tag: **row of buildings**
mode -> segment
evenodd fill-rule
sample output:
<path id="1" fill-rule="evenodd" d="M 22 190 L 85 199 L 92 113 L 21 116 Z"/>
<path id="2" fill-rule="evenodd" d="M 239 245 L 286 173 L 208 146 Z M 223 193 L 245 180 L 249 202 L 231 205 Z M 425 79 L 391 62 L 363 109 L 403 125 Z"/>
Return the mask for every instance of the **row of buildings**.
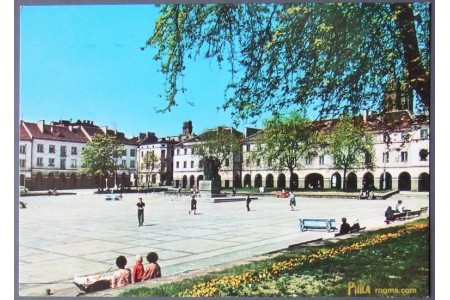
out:
<path id="1" fill-rule="evenodd" d="M 184 121 L 180 135 L 158 138 L 154 132 L 141 133 L 138 137 L 127 138 L 122 132 L 95 125 L 93 121 L 87 120 L 70 121 L 60 120 L 46 124 L 45 121 L 31 122 L 21 121 L 19 131 L 19 183 L 31 190 L 131 187 L 136 186 L 154 186 L 167 185 L 187 188 L 198 185 L 198 181 L 205 179 L 201 158 L 193 152 L 193 145 L 199 142 L 199 136 L 193 133 L 192 121 Z M 361 189 L 363 182 L 373 183 L 376 188 L 418 191 L 430 190 L 429 157 L 430 126 L 429 117 L 422 115 L 414 115 L 408 110 L 394 110 L 382 115 L 374 114 L 364 116 L 364 123 L 375 138 L 375 166 L 374 170 L 360 169 L 350 171 L 347 175 L 347 188 L 352 189 Z M 222 187 L 241 187 L 246 186 L 271 188 L 316 189 L 341 189 L 343 185 L 343 171 L 334 169 L 331 157 L 324 152 L 316 157 L 304 157 L 303 169 L 297 170 L 291 175 L 288 171 L 280 172 L 272 170 L 260 161 L 249 161 L 249 155 L 256 146 L 255 137 L 259 130 L 247 127 L 242 134 L 242 142 L 239 150 L 223 163 L 219 171 L 219 178 Z M 106 134 L 116 137 L 124 146 L 125 150 L 117 162 L 121 166 L 118 171 L 102 176 L 92 176 L 78 172 L 82 165 L 81 154 L 84 148 L 95 134 Z M 146 168 L 142 164 L 147 152 L 153 152 L 159 161 Z M 327 128 L 333 125 L 333 120 L 323 121 L 322 127 Z"/>

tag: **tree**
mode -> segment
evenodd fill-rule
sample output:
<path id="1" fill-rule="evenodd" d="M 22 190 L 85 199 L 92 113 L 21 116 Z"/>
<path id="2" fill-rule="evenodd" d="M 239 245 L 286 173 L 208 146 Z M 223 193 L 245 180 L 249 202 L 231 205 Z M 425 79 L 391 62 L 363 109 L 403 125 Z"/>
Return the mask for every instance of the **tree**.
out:
<path id="1" fill-rule="evenodd" d="M 149 173 L 150 177 L 151 178 L 153 171 L 154 170 L 159 167 L 160 158 L 153 152 L 155 151 L 147 151 L 144 156 L 143 158 L 143 162 L 141 164 L 141 171 L 147 170 L 146 171 Z"/>
<path id="2" fill-rule="evenodd" d="M 314 109 L 316 118 L 332 118 L 341 116 L 345 111 L 354 114 L 365 109 L 382 109 L 384 87 L 391 78 L 400 83 L 403 89 L 413 88 L 423 110 L 430 110 L 430 48 L 431 44 L 430 3 L 275 3 L 162 5 L 154 31 L 145 45 L 157 49 L 154 59 L 160 62 L 161 71 L 166 77 L 165 99 L 168 105 L 159 111 L 168 111 L 177 103 L 176 96 L 180 93 L 186 93 L 186 89 L 182 84 L 182 78 L 187 74 L 186 61 L 203 58 L 215 60 L 220 67 L 229 66 L 231 81 L 227 87 L 223 108 L 231 109 L 235 122 L 259 117 L 264 112 L 280 113 L 299 108 Z"/>
<path id="3" fill-rule="evenodd" d="M 344 182 L 343 189 L 347 190 L 347 172 L 359 168 L 373 169 L 374 167 L 375 154 L 373 137 L 365 132 L 364 124 L 362 124 L 356 119 L 344 116 L 335 124 L 328 136 L 328 145 L 327 149 L 333 160 L 334 167 L 339 170 L 343 170 L 343 174 Z"/>
<path id="4" fill-rule="evenodd" d="M 204 167 L 204 176 L 205 180 L 216 180 L 217 178 L 218 172 L 226 160 L 235 163 L 239 158 L 236 154 L 239 150 L 243 137 L 241 133 L 234 129 L 228 127 L 220 126 L 214 129 L 207 130 L 196 138 L 198 142 L 193 145 L 193 152 L 198 155 Z"/>
<path id="5" fill-rule="evenodd" d="M 102 134 L 97 134 L 93 136 L 92 140 L 88 142 L 86 146 L 81 153 L 82 167 L 78 172 L 82 174 L 90 174 L 94 176 L 99 175 L 101 176 L 100 188 L 103 188 L 103 176 L 109 173 L 114 173 L 121 167 L 118 163 L 118 160 L 122 155 L 125 148 L 115 137 Z"/>
<path id="6" fill-rule="evenodd" d="M 302 159 L 306 157 L 315 155 L 319 146 L 316 137 L 316 130 L 312 122 L 300 113 L 294 112 L 285 117 L 279 116 L 264 122 L 264 130 L 262 130 L 257 141 L 257 155 L 265 160 L 268 165 L 268 167 L 278 171 L 290 170 L 291 179 L 295 169 L 302 169 Z"/>

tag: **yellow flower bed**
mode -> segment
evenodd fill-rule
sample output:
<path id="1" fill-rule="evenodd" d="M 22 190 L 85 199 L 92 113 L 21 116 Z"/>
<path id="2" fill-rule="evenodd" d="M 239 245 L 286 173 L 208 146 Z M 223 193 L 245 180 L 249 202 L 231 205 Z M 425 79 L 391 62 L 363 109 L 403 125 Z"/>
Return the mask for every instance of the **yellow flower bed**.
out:
<path id="1" fill-rule="evenodd" d="M 235 290 L 240 287 L 267 280 L 286 272 L 291 271 L 306 263 L 313 263 L 342 255 L 347 253 L 361 250 L 365 248 L 381 244 L 391 239 L 395 239 L 404 235 L 408 235 L 416 231 L 425 230 L 430 227 L 426 224 L 415 225 L 400 229 L 396 232 L 381 235 L 371 238 L 346 246 L 341 246 L 326 250 L 322 250 L 309 255 L 302 255 L 298 257 L 287 260 L 274 263 L 270 268 L 266 268 L 258 272 L 247 272 L 243 274 L 225 276 L 221 278 L 215 279 L 195 285 L 190 289 L 187 290 L 179 296 L 201 297 L 209 297 L 216 296 L 220 290 Z"/>

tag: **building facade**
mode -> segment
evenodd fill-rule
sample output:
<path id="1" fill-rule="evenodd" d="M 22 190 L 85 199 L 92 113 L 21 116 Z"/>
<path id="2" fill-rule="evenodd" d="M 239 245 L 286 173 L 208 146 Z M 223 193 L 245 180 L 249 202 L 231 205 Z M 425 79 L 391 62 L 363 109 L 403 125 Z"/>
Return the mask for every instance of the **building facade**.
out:
<path id="1" fill-rule="evenodd" d="M 201 142 L 201 135 L 193 134 L 191 121 L 184 121 L 181 135 L 158 138 L 153 132 L 141 133 L 138 137 L 126 138 L 123 133 L 94 125 L 92 121 L 60 121 L 47 124 L 43 121 L 33 123 L 21 121 L 20 125 L 19 158 L 19 170 L 20 184 L 31 190 L 110 187 L 109 188 L 136 186 L 146 187 L 155 186 L 170 186 L 188 188 L 198 185 L 198 181 L 204 179 L 203 163 L 201 157 L 194 152 L 195 144 Z M 375 166 L 373 170 L 363 169 L 350 170 L 345 179 L 342 170 L 336 170 L 333 165 L 331 156 L 321 152 L 317 157 L 304 157 L 303 168 L 291 173 L 287 170 L 282 172 L 271 170 L 262 159 L 249 159 L 257 144 L 256 139 L 259 129 L 246 127 L 240 149 L 222 163 L 218 176 L 222 187 L 263 187 L 275 189 L 342 189 L 346 179 L 348 189 L 361 189 L 364 182 L 371 183 L 378 189 L 394 189 L 416 191 L 428 191 L 430 187 L 429 158 L 430 146 L 430 124 L 428 116 L 415 116 L 408 110 L 394 110 L 381 114 L 372 114 L 363 116 L 367 132 L 373 135 L 375 143 Z M 103 179 L 99 176 L 93 176 L 77 173 L 82 164 L 81 152 L 95 134 L 107 134 L 115 137 L 125 146 L 125 151 L 117 162 L 121 167 L 117 172 L 105 175 Z M 151 166 L 144 163 L 149 152 L 156 157 Z M 324 121 L 324 128 L 332 126 L 333 121 Z"/>

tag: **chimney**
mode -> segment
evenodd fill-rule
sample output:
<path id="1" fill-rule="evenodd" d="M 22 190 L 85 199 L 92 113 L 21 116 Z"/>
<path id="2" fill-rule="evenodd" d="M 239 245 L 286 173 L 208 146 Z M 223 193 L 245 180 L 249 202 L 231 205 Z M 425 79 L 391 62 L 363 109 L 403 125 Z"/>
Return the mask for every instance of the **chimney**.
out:
<path id="1" fill-rule="evenodd" d="M 44 133 L 44 124 L 45 126 L 44 120 L 41 120 L 37 122 L 37 124 L 38 128 L 41 133 Z"/>
<path id="2" fill-rule="evenodd" d="M 101 126 L 100 129 L 105 133 L 103 134 L 107 134 L 108 127 L 106 126 Z"/>

